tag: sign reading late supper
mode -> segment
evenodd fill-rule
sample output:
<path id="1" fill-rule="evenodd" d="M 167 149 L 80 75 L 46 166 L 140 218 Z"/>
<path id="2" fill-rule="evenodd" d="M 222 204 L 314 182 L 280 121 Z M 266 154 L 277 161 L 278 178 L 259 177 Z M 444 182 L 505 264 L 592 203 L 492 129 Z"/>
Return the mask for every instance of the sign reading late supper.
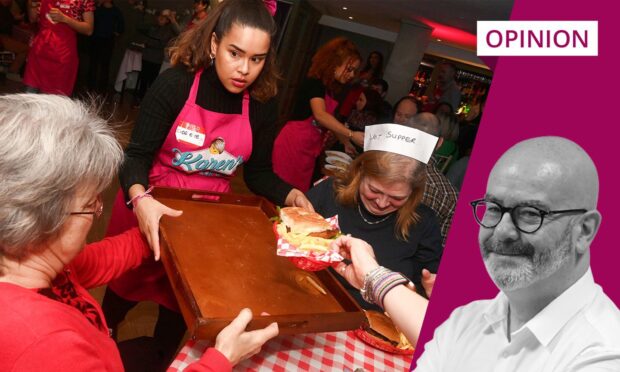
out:
<path id="1" fill-rule="evenodd" d="M 413 158 L 424 163 L 428 163 L 438 141 L 437 137 L 416 129 L 397 124 L 378 124 L 365 127 L 364 151 L 376 150 L 385 151 L 396 153 Z"/>

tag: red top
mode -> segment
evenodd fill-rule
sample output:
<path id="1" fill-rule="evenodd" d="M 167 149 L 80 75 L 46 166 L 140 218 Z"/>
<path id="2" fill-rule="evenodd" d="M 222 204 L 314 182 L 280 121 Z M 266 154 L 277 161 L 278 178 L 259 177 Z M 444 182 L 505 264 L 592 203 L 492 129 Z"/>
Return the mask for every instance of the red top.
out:
<path id="1" fill-rule="evenodd" d="M 89 245 L 57 278 L 50 289 L 33 290 L 7 283 L 0 283 L 0 371 L 124 371 L 116 344 L 109 336 L 101 308 L 98 303 L 89 293 L 87 289 L 102 285 L 129 269 L 136 267 L 146 259 L 152 256 L 147 244 L 136 227 L 124 233 Z M 230 363 L 214 349 L 208 353 L 209 359 L 197 363 L 191 368 L 195 371 L 204 370 L 230 370 Z"/>
<path id="2" fill-rule="evenodd" d="M 48 14 L 52 8 L 56 8 L 69 17 L 82 22 L 84 13 L 95 11 L 95 4 L 93 0 L 42 0 L 40 4 L 39 23 L 40 28 L 30 48 L 23 81 L 25 85 L 39 89 L 42 93 L 59 94 L 68 96 L 72 94 L 78 71 L 78 59 L 76 31 L 64 23 L 52 23 L 48 17 Z"/>

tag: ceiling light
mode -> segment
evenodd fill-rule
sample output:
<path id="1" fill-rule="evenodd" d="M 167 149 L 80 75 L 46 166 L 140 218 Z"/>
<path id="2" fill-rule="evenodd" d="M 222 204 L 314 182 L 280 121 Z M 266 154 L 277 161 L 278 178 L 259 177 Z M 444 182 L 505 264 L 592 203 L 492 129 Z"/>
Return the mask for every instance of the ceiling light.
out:
<path id="1" fill-rule="evenodd" d="M 436 41 L 441 42 L 443 40 L 439 39 L 436 39 Z"/>
<path id="2" fill-rule="evenodd" d="M 351 16 L 349 16 L 348 19 L 352 20 L 355 19 Z"/>
<path id="3" fill-rule="evenodd" d="M 348 10 L 348 9 L 345 5 L 344 7 L 343 5 L 342 10 Z"/>

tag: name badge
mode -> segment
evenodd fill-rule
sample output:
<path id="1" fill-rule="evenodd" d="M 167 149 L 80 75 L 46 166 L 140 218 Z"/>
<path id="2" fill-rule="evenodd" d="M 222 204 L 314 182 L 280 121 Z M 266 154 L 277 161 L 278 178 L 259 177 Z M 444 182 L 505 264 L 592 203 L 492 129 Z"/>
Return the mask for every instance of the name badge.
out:
<path id="1" fill-rule="evenodd" d="M 204 145 L 205 139 L 205 134 L 203 128 L 187 122 L 182 122 L 177 126 L 175 134 L 177 141 L 188 144 L 200 147 Z"/>

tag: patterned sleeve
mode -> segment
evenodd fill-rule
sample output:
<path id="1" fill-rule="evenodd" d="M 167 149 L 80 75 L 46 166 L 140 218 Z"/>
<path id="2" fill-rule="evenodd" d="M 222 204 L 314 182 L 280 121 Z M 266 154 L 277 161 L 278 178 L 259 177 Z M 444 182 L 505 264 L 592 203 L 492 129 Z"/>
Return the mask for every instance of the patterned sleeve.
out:
<path id="1" fill-rule="evenodd" d="M 84 0 L 83 3 L 83 11 L 82 13 L 90 12 L 94 12 L 96 8 L 94 0 Z"/>

